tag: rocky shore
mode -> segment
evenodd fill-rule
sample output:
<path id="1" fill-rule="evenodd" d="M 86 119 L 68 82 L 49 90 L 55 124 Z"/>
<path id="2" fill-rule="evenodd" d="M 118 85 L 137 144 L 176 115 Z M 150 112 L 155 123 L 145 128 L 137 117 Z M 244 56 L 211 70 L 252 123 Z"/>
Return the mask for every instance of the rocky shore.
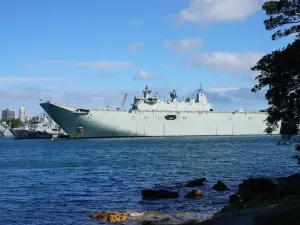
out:
<path id="1" fill-rule="evenodd" d="M 219 212 L 215 214 L 211 220 L 200 222 L 199 225 L 224 225 L 228 224 L 233 225 L 264 225 L 268 224 L 277 225 L 293 225 L 300 224 L 300 174 L 295 174 L 287 177 L 271 178 L 261 178 L 244 180 L 243 184 L 240 184 L 237 192 L 229 197 L 229 204 Z"/>
<path id="2" fill-rule="evenodd" d="M 293 225 L 300 224 L 300 174 L 295 174 L 287 177 L 267 178 L 253 178 L 245 180 L 238 187 L 238 191 L 229 196 L 229 204 L 223 208 L 220 212 L 215 213 L 211 219 L 205 221 L 191 220 L 183 220 L 184 213 L 176 215 L 172 218 L 161 213 L 157 212 L 98 212 L 90 214 L 90 218 L 104 220 L 110 222 L 138 222 L 144 225 L 165 225 L 170 224 L 193 225 L 264 225 L 268 224 L 277 225 Z M 149 189 L 141 191 L 142 199 L 148 201 L 171 198 L 179 198 L 179 192 L 165 188 L 163 189 Z M 197 189 L 197 187 L 205 185 L 206 178 L 201 178 L 185 182 L 182 186 L 193 188 L 184 197 L 188 198 L 199 199 L 206 194 Z M 218 181 L 215 185 L 210 188 L 219 191 L 224 191 L 229 189 L 222 181 Z"/>

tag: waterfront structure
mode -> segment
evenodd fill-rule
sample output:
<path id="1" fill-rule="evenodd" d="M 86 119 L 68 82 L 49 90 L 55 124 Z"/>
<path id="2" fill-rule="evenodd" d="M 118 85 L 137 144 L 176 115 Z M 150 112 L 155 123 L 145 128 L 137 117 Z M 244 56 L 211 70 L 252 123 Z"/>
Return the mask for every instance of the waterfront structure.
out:
<path id="1" fill-rule="evenodd" d="M 135 96 L 132 106 L 129 110 L 124 110 L 120 108 L 115 109 L 110 107 L 99 109 L 89 109 L 60 104 L 48 101 L 40 103 L 41 107 L 47 112 L 50 117 L 72 137 L 85 137 L 89 138 L 106 137 L 142 137 L 165 136 L 190 136 L 213 135 L 266 135 L 265 131 L 266 125 L 265 120 L 267 116 L 267 112 L 248 112 L 245 110 L 238 110 L 231 112 L 215 112 L 211 104 L 208 100 L 202 89 L 198 89 L 196 99 L 192 97 L 188 97 L 183 101 L 177 101 L 178 94 L 174 89 L 170 94 L 170 101 L 162 101 L 157 95 L 151 96 L 151 90 L 146 86 L 142 96 Z M 279 134 L 279 129 L 272 133 L 273 134 Z"/>
<path id="2" fill-rule="evenodd" d="M 21 107 L 19 110 L 19 118 L 21 122 L 26 122 L 27 118 L 26 111 L 24 107 Z"/>
<path id="3" fill-rule="evenodd" d="M 5 121 L 11 121 L 9 120 L 15 119 L 15 110 L 7 108 L 8 109 L 2 110 L 2 120 Z"/>

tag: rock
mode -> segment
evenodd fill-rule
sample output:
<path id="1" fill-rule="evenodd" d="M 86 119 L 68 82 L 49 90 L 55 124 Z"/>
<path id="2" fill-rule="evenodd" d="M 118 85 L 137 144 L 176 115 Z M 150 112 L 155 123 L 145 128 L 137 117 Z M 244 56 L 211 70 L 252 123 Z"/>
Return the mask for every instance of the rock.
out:
<path id="1" fill-rule="evenodd" d="M 127 220 L 127 216 L 123 214 L 110 214 L 108 218 L 107 219 L 108 221 L 113 223 L 114 222 L 119 222 Z"/>
<path id="2" fill-rule="evenodd" d="M 294 174 L 292 175 L 288 176 L 290 177 L 285 178 L 285 182 L 288 184 L 295 185 L 300 185 L 300 174 Z"/>
<path id="3" fill-rule="evenodd" d="M 234 194 L 229 196 L 230 203 L 233 203 L 238 201 L 241 202 L 242 200 L 241 196 L 239 195 L 241 194 L 236 193 Z"/>
<path id="4" fill-rule="evenodd" d="M 283 185 L 281 194 L 285 196 L 288 195 L 295 195 L 300 196 L 300 174 L 294 174 L 284 179 L 284 185 Z"/>
<path id="5" fill-rule="evenodd" d="M 199 223 L 199 221 L 195 219 L 191 219 L 191 220 L 186 221 L 180 224 L 183 225 L 198 225 Z"/>
<path id="6" fill-rule="evenodd" d="M 271 179 L 258 178 L 254 179 L 255 178 L 251 178 L 247 180 L 242 181 L 244 182 L 243 183 L 239 185 L 239 190 L 238 192 L 243 200 L 249 200 L 259 195 L 260 196 L 264 195 L 271 196 L 275 195 L 277 191 L 277 187 L 276 186 Z"/>
<path id="7" fill-rule="evenodd" d="M 220 191 L 224 191 L 229 189 L 222 181 L 218 180 L 217 185 L 216 183 L 213 187 L 214 190 Z"/>
<path id="8" fill-rule="evenodd" d="M 300 216 L 299 212 L 300 208 L 300 174 L 295 174 L 288 177 L 264 178 L 259 178 L 244 180 L 242 184 L 239 185 L 238 191 L 234 194 L 229 196 L 230 203 L 219 212 L 214 215 L 212 219 L 198 224 L 220 225 L 226 224 L 237 225 L 244 225 L 248 224 L 263 225 L 270 224 L 283 225 L 288 224 L 293 225 L 299 224 Z"/>
<path id="9" fill-rule="evenodd" d="M 192 180 L 186 182 L 184 185 L 185 187 L 189 187 L 202 186 L 203 184 L 206 180 L 206 178 L 202 178 L 198 179 Z"/>
<path id="10" fill-rule="evenodd" d="M 106 220 L 112 223 L 117 222 L 119 222 L 127 220 L 127 215 L 126 215 L 122 213 L 106 212 L 101 212 L 97 213 L 93 213 L 88 217 L 95 219 L 101 219 Z"/>
<path id="11" fill-rule="evenodd" d="M 219 212 L 217 212 L 213 214 L 212 218 L 216 218 L 221 216 L 221 213 Z"/>
<path id="12" fill-rule="evenodd" d="M 174 191 L 171 191 L 163 189 L 154 190 L 152 189 L 146 189 L 141 191 L 143 201 L 144 200 L 151 200 L 162 199 L 173 198 L 177 198 L 179 197 L 179 193 Z"/>
<path id="13" fill-rule="evenodd" d="M 88 217 L 95 218 L 93 219 L 98 218 L 102 219 L 107 220 L 108 216 L 109 218 L 109 213 L 104 212 L 100 212 L 98 213 L 94 213 L 90 214 L 90 216 Z"/>
<path id="14" fill-rule="evenodd" d="M 201 191 L 197 190 L 193 190 L 187 194 L 186 197 L 191 198 L 198 199 L 202 198 L 203 195 Z"/>
<path id="15" fill-rule="evenodd" d="M 170 218 L 162 218 L 164 219 L 156 220 L 145 220 L 141 222 L 141 225 L 163 225 L 168 224 L 172 221 L 171 220 Z"/>

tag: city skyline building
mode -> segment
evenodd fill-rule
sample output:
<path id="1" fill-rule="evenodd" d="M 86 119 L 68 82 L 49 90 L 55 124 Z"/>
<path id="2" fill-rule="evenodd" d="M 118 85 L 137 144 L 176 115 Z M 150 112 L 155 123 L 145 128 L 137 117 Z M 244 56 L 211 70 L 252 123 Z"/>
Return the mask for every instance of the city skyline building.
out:
<path id="1" fill-rule="evenodd" d="M 27 118 L 26 109 L 23 107 L 22 106 L 19 110 L 19 117 L 20 121 L 25 122 L 26 122 Z"/>
<path id="2" fill-rule="evenodd" d="M 7 108 L 8 109 L 2 110 L 2 120 L 7 121 L 14 119 L 15 119 L 15 110 Z"/>

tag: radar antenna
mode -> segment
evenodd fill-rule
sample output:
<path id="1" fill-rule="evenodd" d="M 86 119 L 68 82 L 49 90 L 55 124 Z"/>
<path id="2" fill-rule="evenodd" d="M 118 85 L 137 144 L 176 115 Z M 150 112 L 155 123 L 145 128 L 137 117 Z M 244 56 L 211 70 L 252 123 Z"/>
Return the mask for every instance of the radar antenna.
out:
<path id="1" fill-rule="evenodd" d="M 200 96 L 202 95 L 203 91 L 202 85 L 200 82 L 199 89 L 197 91 L 196 103 L 199 103 L 200 101 Z"/>
<path id="2" fill-rule="evenodd" d="M 173 90 L 173 92 L 170 92 L 170 96 L 172 100 L 172 103 L 178 96 L 178 92 L 177 94 L 176 90 Z"/>
<path id="3" fill-rule="evenodd" d="M 203 88 L 201 82 L 199 86 L 198 92 L 203 92 Z"/>
<path id="4" fill-rule="evenodd" d="M 146 86 L 144 92 L 143 90 L 144 96 L 144 98 L 148 98 L 148 95 L 153 91 L 149 89 L 148 86 Z"/>

